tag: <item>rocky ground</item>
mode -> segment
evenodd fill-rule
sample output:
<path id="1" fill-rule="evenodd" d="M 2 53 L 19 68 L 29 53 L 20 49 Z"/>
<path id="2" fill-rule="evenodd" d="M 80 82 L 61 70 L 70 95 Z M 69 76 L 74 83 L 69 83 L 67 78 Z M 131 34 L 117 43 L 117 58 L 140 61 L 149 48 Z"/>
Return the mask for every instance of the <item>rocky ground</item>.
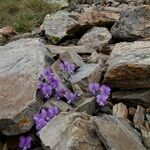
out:
<path id="1" fill-rule="evenodd" d="M 0 150 L 30 149 L 39 150 L 45 149 L 46 150 L 146 150 L 150 149 L 150 0 L 145 0 L 57 0 L 62 9 L 51 15 L 47 14 L 40 28 L 34 30 L 30 33 L 19 34 L 11 27 L 5 27 L 0 29 L 0 128 Z M 54 3 L 54 0 L 49 0 L 48 3 Z"/>

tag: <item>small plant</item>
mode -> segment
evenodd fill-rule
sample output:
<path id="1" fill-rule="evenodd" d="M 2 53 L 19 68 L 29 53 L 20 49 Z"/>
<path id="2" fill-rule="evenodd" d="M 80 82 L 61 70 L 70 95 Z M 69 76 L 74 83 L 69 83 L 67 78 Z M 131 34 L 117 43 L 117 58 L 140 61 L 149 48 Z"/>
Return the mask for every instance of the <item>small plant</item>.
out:
<path id="1" fill-rule="evenodd" d="M 100 86 L 100 84 L 96 83 L 90 83 L 89 85 L 89 89 L 93 96 L 96 96 L 96 100 L 97 102 L 100 106 L 104 106 L 106 103 L 108 98 L 109 98 L 111 90 L 108 86 L 104 85 Z"/>
<path id="2" fill-rule="evenodd" d="M 19 149 L 23 150 L 27 150 L 31 148 L 32 138 L 29 136 L 21 136 L 19 142 L 19 146 L 18 144 Z"/>

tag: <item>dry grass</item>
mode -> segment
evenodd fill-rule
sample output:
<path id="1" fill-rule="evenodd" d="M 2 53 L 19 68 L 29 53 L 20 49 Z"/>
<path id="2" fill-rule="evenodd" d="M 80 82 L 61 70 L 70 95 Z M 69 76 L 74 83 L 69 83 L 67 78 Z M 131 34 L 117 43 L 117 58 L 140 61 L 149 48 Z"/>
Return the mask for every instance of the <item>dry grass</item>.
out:
<path id="1" fill-rule="evenodd" d="M 6 26 L 11 26 L 15 28 L 17 32 L 21 32 L 20 33 L 31 31 L 34 28 L 39 27 L 39 26 L 42 22 L 44 18 L 48 13 L 52 13 L 58 9 L 59 7 L 58 5 L 54 5 L 48 4 L 42 0 L 0 0 L 0 28 Z"/>

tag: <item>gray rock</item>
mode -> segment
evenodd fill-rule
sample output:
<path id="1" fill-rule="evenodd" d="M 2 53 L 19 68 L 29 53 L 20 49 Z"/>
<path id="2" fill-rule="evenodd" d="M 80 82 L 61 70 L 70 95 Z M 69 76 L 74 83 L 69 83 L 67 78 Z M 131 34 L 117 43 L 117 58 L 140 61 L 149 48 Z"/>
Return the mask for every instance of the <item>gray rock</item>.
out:
<path id="1" fill-rule="evenodd" d="M 133 122 L 134 120 L 134 126 L 139 129 L 142 129 L 144 125 L 145 117 L 145 109 L 142 107 L 138 105 L 136 111 L 134 115 Z"/>
<path id="2" fill-rule="evenodd" d="M 67 112 L 73 109 L 70 105 L 65 102 L 61 100 L 57 100 L 56 98 L 52 98 L 48 100 L 44 105 L 44 107 L 49 107 L 54 105 L 58 107 L 60 111 L 65 112 Z"/>
<path id="3" fill-rule="evenodd" d="M 117 118 L 122 118 L 127 119 L 128 117 L 128 110 L 126 106 L 127 105 L 125 105 L 122 103 L 117 103 L 119 104 L 115 104 L 113 107 L 113 115 L 119 117 Z"/>
<path id="4" fill-rule="evenodd" d="M 97 64 L 86 64 L 84 65 L 80 68 L 78 70 L 75 74 L 71 76 L 70 80 L 72 84 L 78 84 L 80 88 L 84 91 L 87 91 L 88 84 L 92 82 L 99 82 L 101 77 L 101 73 L 100 66 Z"/>
<path id="5" fill-rule="evenodd" d="M 128 106 L 136 107 L 137 105 L 144 106 L 142 107 L 146 108 L 150 107 L 150 103 L 149 99 L 150 95 L 150 90 L 147 90 L 143 89 L 139 90 L 135 89 L 137 90 L 122 90 L 115 92 L 112 93 L 112 99 L 116 101 L 120 101 L 124 103 Z"/>
<path id="6" fill-rule="evenodd" d="M 143 143 L 147 149 L 148 150 L 150 149 L 150 131 L 149 131 L 142 129 L 141 132 L 143 140 Z"/>
<path id="7" fill-rule="evenodd" d="M 61 54 L 68 51 L 71 52 L 75 52 L 79 54 L 89 53 L 90 54 L 95 51 L 93 49 L 86 46 L 81 45 L 77 46 L 60 46 L 50 45 L 46 45 L 46 47 L 47 47 L 49 52 L 54 55 L 59 54 Z"/>
<path id="8" fill-rule="evenodd" d="M 43 69 L 46 64 L 45 56 L 47 51 L 44 45 L 40 39 L 22 39 L 17 41 L 10 43 L 4 46 L 0 46 L 0 111 L 0 130 L 3 134 L 10 135 L 14 135 L 26 132 L 30 130 L 33 125 L 33 121 L 32 116 L 41 108 L 42 102 L 36 98 L 37 85 L 39 77 Z"/>
<path id="9" fill-rule="evenodd" d="M 101 144 L 97 135 L 95 132 L 95 129 L 93 128 L 93 124 L 91 121 L 90 116 L 83 113 L 64 113 L 59 115 L 54 118 L 39 132 L 39 136 L 42 142 L 44 148 L 48 150 L 61 150 L 59 149 L 66 150 L 70 150 L 74 149 L 81 150 L 104 150 L 104 149 Z"/>
<path id="10" fill-rule="evenodd" d="M 146 88 L 150 88 L 150 41 L 134 41 L 136 42 L 130 43 L 125 42 L 116 44 L 113 49 L 110 55 L 108 62 L 109 67 L 108 68 L 105 77 L 104 82 L 110 85 L 110 86 L 119 88 L 124 89 Z"/>
<path id="11" fill-rule="evenodd" d="M 63 10 L 59 10 L 57 13 L 50 15 L 49 14 L 46 16 L 44 21 L 41 27 L 44 31 L 45 29 L 45 33 L 49 40 L 54 44 L 55 44 L 59 43 L 61 39 L 67 36 L 68 36 L 67 31 L 71 25 L 75 24 L 76 22 L 76 20 L 71 17 L 72 14 L 68 12 Z"/>
<path id="12" fill-rule="evenodd" d="M 105 115 L 102 117 L 94 117 L 95 127 L 96 130 L 99 136 L 99 137 L 103 143 L 105 145 L 106 149 L 113 150 L 124 150 L 128 149 L 133 150 L 146 150 L 146 149 L 143 145 L 140 138 L 139 137 L 137 133 L 125 120 L 122 120 L 112 116 Z"/>
<path id="13" fill-rule="evenodd" d="M 45 0 L 47 3 L 52 4 L 57 4 L 60 8 L 64 8 L 69 7 L 69 5 L 68 0 Z"/>
<path id="14" fill-rule="evenodd" d="M 96 50 L 98 50 L 102 49 L 102 47 L 106 45 L 110 42 L 111 38 L 112 37 L 107 28 L 101 27 L 93 27 L 93 28 L 86 32 L 81 38 L 78 43 L 78 45 L 85 45 L 91 47 Z"/>
<path id="15" fill-rule="evenodd" d="M 134 40 L 136 39 L 150 37 L 150 7 L 148 6 L 143 6 L 139 7 L 134 7 L 128 8 L 122 12 L 119 19 L 114 25 L 111 30 L 112 36 L 115 38 L 117 38 L 125 40 Z"/>
<path id="16" fill-rule="evenodd" d="M 76 110 L 74 111 L 79 112 L 86 112 L 88 114 L 93 115 L 93 114 L 95 110 L 96 105 L 95 98 L 93 97 L 88 97 L 90 98 L 85 98 L 81 99 L 76 102 L 75 103 L 75 107 L 78 107 L 74 109 Z"/>

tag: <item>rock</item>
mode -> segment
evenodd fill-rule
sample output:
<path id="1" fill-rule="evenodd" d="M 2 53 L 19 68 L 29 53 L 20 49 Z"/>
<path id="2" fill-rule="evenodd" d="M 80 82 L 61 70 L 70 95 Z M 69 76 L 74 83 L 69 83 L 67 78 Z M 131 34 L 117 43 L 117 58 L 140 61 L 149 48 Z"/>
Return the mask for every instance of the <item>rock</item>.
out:
<path id="1" fill-rule="evenodd" d="M 115 92 L 112 93 L 112 99 L 116 101 L 120 101 L 127 105 L 128 106 L 137 107 L 135 106 L 140 105 L 144 107 L 145 108 L 146 108 L 150 107 L 150 103 L 149 99 L 150 95 L 150 90 L 146 90 L 144 89 L 138 90 L 138 89 L 136 90 L 122 90 Z"/>
<path id="2" fill-rule="evenodd" d="M 95 127 L 96 130 L 99 136 L 99 137 L 103 143 L 105 145 L 106 149 L 113 150 L 128 150 L 126 149 L 135 150 L 146 150 L 141 141 L 141 140 L 138 135 L 132 127 L 126 121 L 112 116 L 105 115 L 102 117 L 94 117 Z"/>
<path id="3" fill-rule="evenodd" d="M 102 9 L 107 12 L 119 13 L 123 10 L 117 7 L 107 6 Z"/>
<path id="4" fill-rule="evenodd" d="M 8 150 L 8 147 L 6 142 L 3 146 L 2 150 Z"/>
<path id="5" fill-rule="evenodd" d="M 58 8 L 64 8 L 69 7 L 69 5 L 68 0 L 46 0 L 47 3 L 52 4 L 56 4 L 60 7 Z"/>
<path id="6" fill-rule="evenodd" d="M 65 62 L 65 61 L 69 61 L 69 62 L 74 64 L 78 67 L 80 67 L 84 65 L 85 64 L 80 56 L 75 52 L 71 52 L 67 51 L 68 52 L 65 52 L 61 54 L 60 55 L 60 59 Z"/>
<path id="7" fill-rule="evenodd" d="M 39 39 L 32 39 L 23 39 L 9 43 L 9 44 L 0 47 L 0 111 L 0 130 L 3 134 L 10 135 L 14 135 L 26 132 L 30 130 L 33 125 L 33 121 L 32 118 L 34 114 L 38 112 L 43 103 L 39 100 L 37 100 L 36 95 L 38 79 L 43 69 L 47 62 L 45 58 L 49 58 L 46 54 L 47 51 L 43 42 Z"/>
<path id="8" fill-rule="evenodd" d="M 68 112 L 73 109 L 70 105 L 65 102 L 61 100 L 58 100 L 54 98 L 51 98 L 51 99 L 47 101 L 44 105 L 44 107 L 49 107 L 53 105 L 54 105 L 58 107 L 60 111 L 64 112 Z"/>
<path id="9" fill-rule="evenodd" d="M 144 108 L 138 105 L 136 111 L 136 112 L 133 119 L 134 123 L 134 126 L 139 129 L 143 128 L 145 117 L 145 113 L 144 115 L 145 109 Z"/>
<path id="10" fill-rule="evenodd" d="M 5 43 L 6 41 L 7 43 L 7 39 L 8 40 L 13 36 L 17 34 L 17 33 L 14 28 L 7 26 L 8 27 L 4 27 L 0 29 L 0 45 Z"/>
<path id="11" fill-rule="evenodd" d="M 96 104 L 95 99 L 94 97 L 90 97 L 88 98 L 84 98 L 79 100 L 75 103 L 75 107 L 78 107 L 74 109 L 76 110 L 74 111 L 79 112 L 86 112 L 88 114 L 93 115 L 93 114 L 95 110 L 95 105 L 96 107 L 95 102 Z"/>
<path id="12" fill-rule="evenodd" d="M 39 138 L 40 138 L 43 145 L 43 148 L 47 148 L 47 150 L 61 150 L 59 149 L 66 150 L 70 150 L 74 149 L 81 150 L 104 150 L 104 149 L 101 144 L 93 126 L 93 124 L 90 118 L 90 116 L 83 113 L 64 113 L 57 116 L 50 121 L 39 133 Z"/>
<path id="13" fill-rule="evenodd" d="M 78 45 L 85 45 L 89 47 L 91 47 L 96 50 L 98 50 L 102 49 L 102 47 L 106 45 L 110 42 L 111 38 L 112 37 L 107 28 L 101 27 L 93 27 L 93 28 L 87 31 L 81 38 L 78 43 Z"/>
<path id="14" fill-rule="evenodd" d="M 94 26 L 100 26 L 98 27 L 105 26 L 112 26 L 119 17 L 119 15 L 115 13 L 104 12 L 100 11 L 92 10 L 93 11 L 89 11 L 84 13 L 79 17 L 78 22 L 77 21 L 74 25 L 70 26 L 70 29 L 68 29 L 68 33 L 74 32 L 74 33 L 78 32 L 85 31 L 85 30 L 90 28 Z"/>
<path id="15" fill-rule="evenodd" d="M 150 131 L 145 130 L 141 130 L 143 140 L 144 146 L 148 149 L 150 149 Z"/>
<path id="16" fill-rule="evenodd" d="M 41 28 L 43 28 L 45 31 L 46 36 L 47 36 L 51 43 L 55 44 L 59 43 L 61 39 L 67 36 L 68 36 L 67 31 L 71 25 L 75 24 L 77 21 L 71 17 L 70 17 L 72 14 L 68 12 L 63 10 L 59 10 L 58 12 L 52 15 L 49 15 L 49 14 L 46 16 Z"/>
<path id="17" fill-rule="evenodd" d="M 136 114 L 136 109 L 132 107 L 130 107 L 129 110 L 129 114 L 132 116 L 134 116 L 135 112 Z"/>
<path id="18" fill-rule="evenodd" d="M 142 6 L 140 7 L 134 7 L 128 8 L 122 12 L 119 19 L 114 25 L 111 30 L 112 36 L 115 38 L 126 40 L 137 40 L 135 39 L 150 37 L 150 7 L 148 6 Z"/>
<path id="19" fill-rule="evenodd" d="M 150 124 L 150 113 L 146 113 L 146 118 Z"/>
<path id="20" fill-rule="evenodd" d="M 78 46 L 59 46 L 51 45 L 47 45 L 45 46 L 49 49 L 47 50 L 54 55 L 63 53 L 68 51 L 71 52 L 75 52 L 79 54 L 89 53 L 90 54 L 95 51 L 93 49 L 82 45 Z"/>
<path id="21" fill-rule="evenodd" d="M 122 118 L 127 119 L 128 117 L 128 110 L 126 106 L 127 105 L 125 105 L 122 103 L 117 103 L 119 104 L 115 104 L 113 107 L 113 115 L 119 117 L 117 118 Z"/>
<path id="22" fill-rule="evenodd" d="M 68 1 L 70 4 L 71 5 L 84 4 L 90 4 L 90 5 L 94 3 L 96 1 L 94 0 L 68 0 Z"/>
<path id="23" fill-rule="evenodd" d="M 20 34 L 12 37 L 10 40 L 11 41 L 9 42 L 14 41 L 24 38 L 24 39 L 31 38 L 32 38 L 32 37 L 31 33 L 27 32 L 27 33 Z"/>
<path id="24" fill-rule="evenodd" d="M 112 114 L 112 107 L 113 107 L 112 103 L 108 102 L 105 104 L 105 106 L 99 108 L 100 110 L 99 116 L 103 115 L 101 114 L 103 113 L 108 114 Z"/>
<path id="25" fill-rule="evenodd" d="M 150 70 L 149 72 L 150 64 L 150 41 L 137 41 L 135 42 L 128 42 L 130 43 L 125 42 L 116 44 L 113 49 L 110 55 L 108 62 L 109 67 L 108 68 L 105 76 L 104 83 L 106 83 L 113 87 L 124 89 L 144 88 L 150 88 Z"/>
<path id="26" fill-rule="evenodd" d="M 86 64 L 84 65 L 80 68 L 78 70 L 74 75 L 72 75 L 70 80 L 72 84 L 78 84 L 80 88 L 84 91 L 87 91 L 88 84 L 92 82 L 99 82 L 101 77 L 101 73 L 100 68 L 98 64 Z"/>

